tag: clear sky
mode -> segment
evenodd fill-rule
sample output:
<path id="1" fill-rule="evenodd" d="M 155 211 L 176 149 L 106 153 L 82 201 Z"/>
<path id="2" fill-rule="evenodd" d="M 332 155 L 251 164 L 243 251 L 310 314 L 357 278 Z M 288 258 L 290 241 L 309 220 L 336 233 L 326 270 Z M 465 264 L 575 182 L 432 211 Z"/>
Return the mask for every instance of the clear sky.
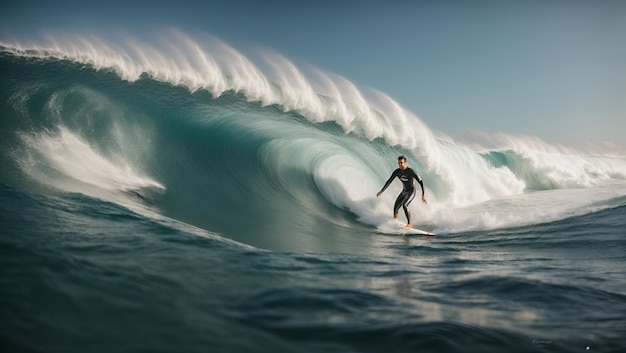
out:
<path id="1" fill-rule="evenodd" d="M 171 1 L 42 1 L 20 0 L 0 4 L 0 38 L 34 36 L 46 31 L 86 31 L 99 34 L 116 28 L 143 32 L 162 27 L 175 27 L 189 34 L 207 33 L 216 36 L 243 53 L 252 48 L 269 48 L 298 63 L 305 63 L 342 76 L 362 87 L 370 87 L 383 92 L 420 117 L 431 128 L 454 137 L 462 137 L 472 130 L 532 135 L 550 143 L 583 148 L 609 141 L 626 150 L 626 0 L 527 0 L 429 1 L 387 0 L 245 1 L 241 0 Z"/>

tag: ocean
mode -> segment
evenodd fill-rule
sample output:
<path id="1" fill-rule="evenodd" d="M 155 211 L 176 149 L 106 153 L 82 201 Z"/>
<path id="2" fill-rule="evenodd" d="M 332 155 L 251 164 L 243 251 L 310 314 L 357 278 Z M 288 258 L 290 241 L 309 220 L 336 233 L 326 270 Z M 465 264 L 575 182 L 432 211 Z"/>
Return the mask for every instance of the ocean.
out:
<path id="1" fill-rule="evenodd" d="M 523 136 L 493 135 L 498 147 L 462 142 L 437 132 L 382 92 L 361 88 L 341 76 L 299 66 L 275 53 L 252 58 L 218 41 L 201 42 L 179 32 L 159 43 L 113 42 L 103 38 L 64 38 L 37 44 L 5 43 L 0 44 L 0 225 L 0 343 L 9 352 L 625 352 L 626 343 L 626 156 L 588 155 Z M 416 200 L 410 205 L 414 226 L 438 234 L 433 237 L 403 234 L 392 218 L 392 204 L 402 185 L 396 180 L 380 198 L 375 196 L 396 166 L 397 155 L 403 155 L 424 180 L 428 206 Z"/>

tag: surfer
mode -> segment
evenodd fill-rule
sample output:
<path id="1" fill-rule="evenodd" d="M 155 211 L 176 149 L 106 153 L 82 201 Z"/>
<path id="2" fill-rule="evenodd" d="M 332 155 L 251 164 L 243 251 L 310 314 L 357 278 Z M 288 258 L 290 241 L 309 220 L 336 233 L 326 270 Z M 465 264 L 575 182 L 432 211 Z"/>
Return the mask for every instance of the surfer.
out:
<path id="1" fill-rule="evenodd" d="M 383 187 L 376 195 L 378 197 L 384 192 L 391 183 L 395 177 L 399 178 L 403 184 L 403 189 L 396 199 L 394 206 L 394 219 L 398 219 L 398 211 L 402 205 L 407 221 L 406 228 L 412 228 L 408 206 L 414 198 L 416 193 L 414 179 L 420 184 L 422 192 L 421 198 L 423 203 L 427 205 L 427 201 L 424 195 L 424 189 L 423 182 L 419 175 L 412 169 L 407 166 L 406 156 L 398 156 L 398 164 L 399 168 L 394 171 Z"/>

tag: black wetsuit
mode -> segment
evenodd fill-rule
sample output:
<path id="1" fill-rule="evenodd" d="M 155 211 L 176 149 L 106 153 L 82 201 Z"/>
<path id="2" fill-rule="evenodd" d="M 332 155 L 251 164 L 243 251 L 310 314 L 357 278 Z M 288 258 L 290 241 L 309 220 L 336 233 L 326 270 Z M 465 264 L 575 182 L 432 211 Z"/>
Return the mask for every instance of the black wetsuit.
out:
<path id="1" fill-rule="evenodd" d="M 402 206 L 407 219 L 407 223 L 410 224 L 410 214 L 408 206 L 411 203 L 415 196 L 415 186 L 413 180 L 417 180 L 421 187 L 422 191 L 422 198 L 424 195 L 424 191 L 423 182 L 419 175 L 411 168 L 408 167 L 403 170 L 399 168 L 394 171 L 383 187 L 380 192 L 384 192 L 396 176 L 403 182 L 403 189 L 396 199 L 394 206 L 394 216 L 398 213 L 400 207 Z"/>

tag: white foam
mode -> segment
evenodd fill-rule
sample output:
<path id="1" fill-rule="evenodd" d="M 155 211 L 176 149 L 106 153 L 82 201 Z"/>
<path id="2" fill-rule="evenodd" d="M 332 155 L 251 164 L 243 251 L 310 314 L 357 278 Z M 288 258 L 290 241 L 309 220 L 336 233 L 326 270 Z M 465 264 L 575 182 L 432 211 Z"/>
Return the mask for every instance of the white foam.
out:
<path id="1" fill-rule="evenodd" d="M 502 228 L 544 223 L 598 211 L 612 206 L 605 201 L 612 199 L 626 196 L 626 184 L 621 181 L 606 181 L 593 188 L 559 189 L 527 193 L 499 199 L 490 200 L 486 202 L 455 209 L 442 209 L 432 214 L 430 220 L 436 224 L 437 231 L 441 233 Z"/>
<path id="2" fill-rule="evenodd" d="M 64 127 L 59 127 L 58 131 L 36 134 L 21 134 L 26 147 L 24 155 L 20 157 L 20 166 L 25 174 L 44 184 L 56 187 L 65 191 L 82 192 L 93 195 L 93 187 L 105 191 L 132 191 L 147 188 L 159 190 L 165 190 L 164 186 L 151 178 L 143 176 L 121 158 L 108 158 L 100 154 L 91 146 L 74 133 Z"/>

